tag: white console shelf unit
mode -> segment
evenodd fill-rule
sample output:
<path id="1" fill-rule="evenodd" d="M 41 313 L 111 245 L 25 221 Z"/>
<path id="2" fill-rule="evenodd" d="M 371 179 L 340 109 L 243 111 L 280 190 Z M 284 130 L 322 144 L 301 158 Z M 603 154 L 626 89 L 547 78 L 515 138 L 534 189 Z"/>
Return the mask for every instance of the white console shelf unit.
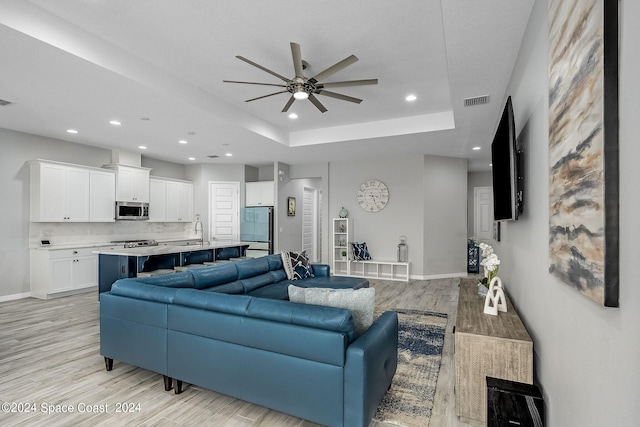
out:
<path id="1" fill-rule="evenodd" d="M 333 248 L 332 253 L 333 258 L 332 273 L 335 275 L 403 281 L 409 281 L 410 275 L 410 262 L 403 262 L 376 260 L 357 261 L 353 260 L 350 246 L 350 242 L 353 242 L 353 220 L 350 218 L 333 218 L 332 243 Z M 341 255 L 346 252 L 346 256 Z"/>
<path id="2" fill-rule="evenodd" d="M 333 248 L 332 255 L 333 259 L 332 272 L 334 275 L 349 276 L 349 261 L 350 253 L 349 244 L 353 239 L 353 220 L 348 218 L 333 218 L 332 243 Z M 345 252 L 345 257 L 341 254 Z"/>
<path id="3" fill-rule="evenodd" d="M 381 261 L 375 260 L 365 260 L 363 261 L 350 261 L 349 264 L 350 276 L 377 279 L 381 279 L 403 281 L 409 281 L 410 273 L 410 262 Z"/>

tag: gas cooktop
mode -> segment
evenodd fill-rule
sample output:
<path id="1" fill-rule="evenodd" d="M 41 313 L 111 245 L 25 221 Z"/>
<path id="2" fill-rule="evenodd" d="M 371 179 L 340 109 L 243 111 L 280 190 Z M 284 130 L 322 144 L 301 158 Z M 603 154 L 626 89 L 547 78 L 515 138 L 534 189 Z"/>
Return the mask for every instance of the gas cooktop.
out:
<path id="1" fill-rule="evenodd" d="M 146 246 L 157 246 L 158 242 L 157 241 L 152 239 L 147 239 L 149 240 L 129 240 L 111 241 L 111 243 L 118 244 L 123 244 L 125 249 L 126 248 L 132 248 Z"/>

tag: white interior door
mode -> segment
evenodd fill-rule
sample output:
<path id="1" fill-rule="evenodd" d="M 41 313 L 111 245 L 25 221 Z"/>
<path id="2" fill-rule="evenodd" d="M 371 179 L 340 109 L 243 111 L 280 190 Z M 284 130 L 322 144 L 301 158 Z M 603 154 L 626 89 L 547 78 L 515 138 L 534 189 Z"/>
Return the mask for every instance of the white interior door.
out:
<path id="1" fill-rule="evenodd" d="M 211 241 L 239 241 L 239 210 L 240 202 L 239 198 L 240 192 L 240 182 L 209 182 L 209 202 L 210 210 L 209 214 L 210 222 L 210 237 Z"/>
<path id="2" fill-rule="evenodd" d="M 488 242 L 493 239 L 493 196 L 492 187 L 474 187 L 474 237 L 481 242 Z"/>
<path id="3" fill-rule="evenodd" d="M 305 187 L 303 191 L 302 236 L 302 249 L 306 251 L 309 258 L 312 262 L 318 262 L 318 214 L 317 216 L 318 208 L 318 193 L 317 189 Z"/>

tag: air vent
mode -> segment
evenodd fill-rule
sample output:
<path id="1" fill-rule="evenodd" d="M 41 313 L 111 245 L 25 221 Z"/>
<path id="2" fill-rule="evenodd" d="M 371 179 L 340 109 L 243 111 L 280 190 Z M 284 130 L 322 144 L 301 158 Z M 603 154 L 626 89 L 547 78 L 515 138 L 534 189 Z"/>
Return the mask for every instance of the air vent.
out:
<path id="1" fill-rule="evenodd" d="M 482 105 L 490 103 L 489 102 L 490 98 L 489 94 L 485 96 L 481 96 L 470 98 L 468 98 L 464 99 L 464 106 L 467 107 Z"/>
<path id="2" fill-rule="evenodd" d="M 11 102 L 6 100 L 0 99 L 0 106 L 6 106 L 12 104 Z"/>
<path id="3" fill-rule="evenodd" d="M 208 155 L 207 157 L 214 159 L 215 158 L 219 158 L 219 155 Z"/>

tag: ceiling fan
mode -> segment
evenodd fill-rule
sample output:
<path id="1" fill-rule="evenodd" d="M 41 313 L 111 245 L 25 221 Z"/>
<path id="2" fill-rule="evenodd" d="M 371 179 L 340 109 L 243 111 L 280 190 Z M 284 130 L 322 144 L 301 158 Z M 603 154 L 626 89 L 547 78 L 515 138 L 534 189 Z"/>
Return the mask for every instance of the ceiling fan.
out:
<path id="1" fill-rule="evenodd" d="M 304 76 L 303 71 L 305 67 L 303 62 L 299 43 L 290 42 L 295 74 L 294 78 L 290 79 L 283 76 L 239 55 L 235 57 L 256 67 L 282 80 L 286 84 L 278 84 L 224 80 L 223 82 L 281 87 L 283 90 L 262 96 L 246 100 L 245 103 L 283 93 L 289 93 L 292 95 L 281 112 L 287 112 L 295 100 L 309 99 L 322 113 L 328 111 L 315 95 L 321 95 L 359 104 L 363 101 L 357 98 L 326 90 L 328 88 L 368 85 L 374 85 L 378 83 L 378 79 L 371 79 L 331 82 L 321 82 L 325 79 L 359 60 L 353 54 L 310 78 Z"/>

